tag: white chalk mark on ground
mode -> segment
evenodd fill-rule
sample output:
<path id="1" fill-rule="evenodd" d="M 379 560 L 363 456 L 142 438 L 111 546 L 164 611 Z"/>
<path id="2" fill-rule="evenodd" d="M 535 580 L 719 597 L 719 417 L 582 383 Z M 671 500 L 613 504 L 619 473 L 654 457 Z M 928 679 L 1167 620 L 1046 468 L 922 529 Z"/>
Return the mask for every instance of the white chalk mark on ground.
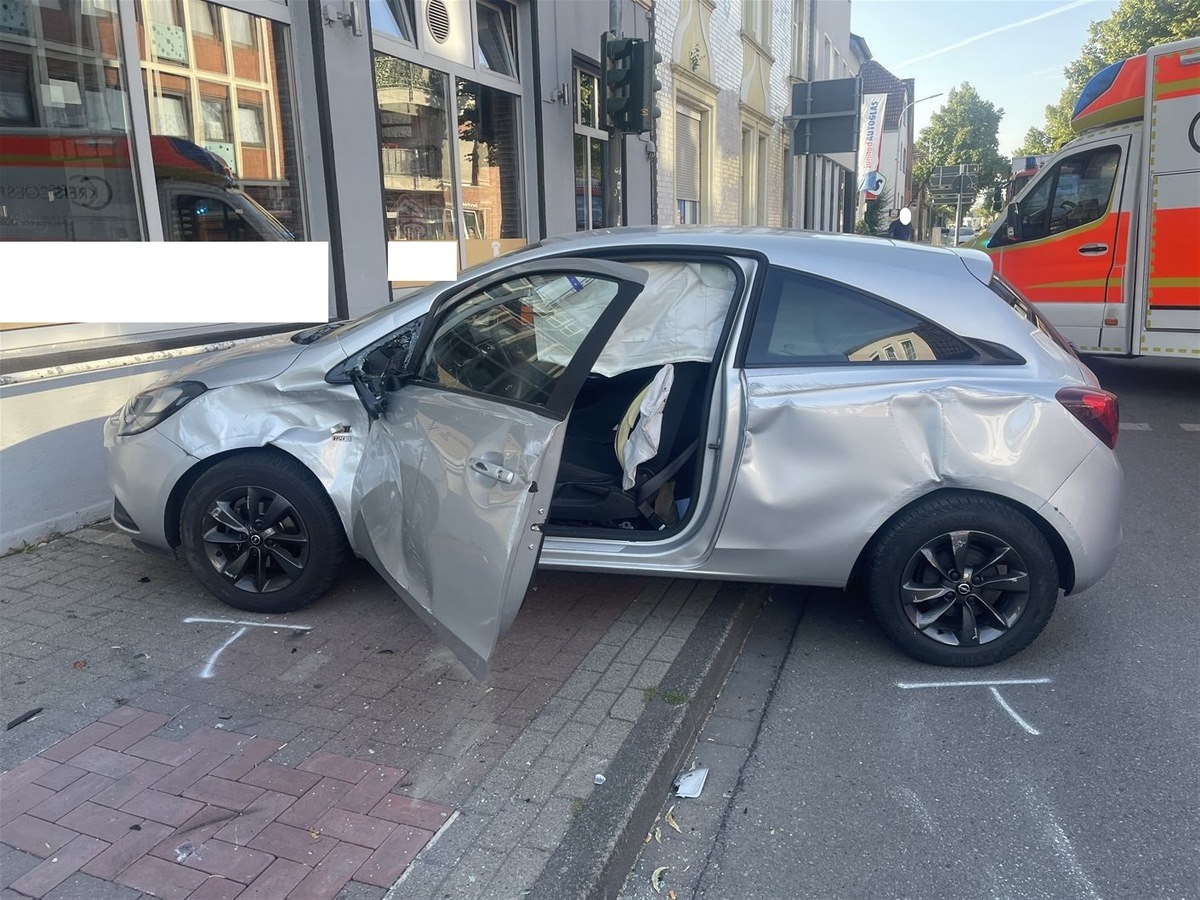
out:
<path id="1" fill-rule="evenodd" d="M 188 617 L 183 620 L 184 623 L 206 623 L 282 629 L 297 631 L 311 631 L 312 627 L 308 626 L 269 622 L 259 622 L 201 617 Z"/>
<path id="2" fill-rule="evenodd" d="M 242 627 L 211 655 L 200 675 L 201 678 L 207 679 L 213 676 L 213 668 L 216 661 L 222 652 L 240 637 L 248 631 L 247 627 Z"/>
<path id="3" fill-rule="evenodd" d="M 897 682 L 896 687 L 903 689 L 937 688 L 950 687 L 997 686 L 1027 684 L 1046 684 L 1052 680 L 1047 677 L 1020 679 L 1004 679 L 934 682 Z"/>
<path id="4" fill-rule="evenodd" d="M 1006 712 L 1028 733 L 1035 736 L 1040 735 L 1040 732 L 1021 717 L 1005 700 L 1000 693 L 995 687 L 991 687 L 990 690 L 995 699 Z"/>
<path id="5" fill-rule="evenodd" d="M 187 617 L 182 621 L 186 624 L 198 623 L 239 626 L 238 630 L 220 647 L 210 656 L 199 676 L 204 679 L 212 678 L 214 674 L 214 666 L 221 653 L 245 633 L 250 627 L 281 629 L 301 633 L 306 633 L 312 630 L 311 626 L 296 625 L 270 622 L 260 622 L 202 617 Z"/>
<path id="6" fill-rule="evenodd" d="M 1200 432 L 1200 423 L 1180 423 L 1180 428 L 1185 431 L 1192 432 Z"/>
<path id="7" fill-rule="evenodd" d="M 1148 423 L 1121 422 L 1119 425 L 1119 430 L 1138 431 L 1149 431 L 1153 430 L 1150 424 Z"/>
<path id="8" fill-rule="evenodd" d="M 1028 803 L 1034 816 L 1044 820 L 1043 827 L 1057 856 L 1063 867 L 1085 895 L 1092 900 L 1103 900 L 1086 874 L 1075 853 L 1069 837 L 1056 820 L 1050 807 L 1037 799 L 1032 788 L 1026 787 L 1025 792 Z"/>

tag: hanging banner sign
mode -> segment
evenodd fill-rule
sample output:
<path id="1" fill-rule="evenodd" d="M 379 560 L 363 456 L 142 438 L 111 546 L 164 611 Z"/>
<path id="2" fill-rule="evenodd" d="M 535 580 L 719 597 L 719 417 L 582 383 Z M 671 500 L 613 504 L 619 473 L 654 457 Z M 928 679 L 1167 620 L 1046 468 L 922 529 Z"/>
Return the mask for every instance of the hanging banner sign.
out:
<path id="1" fill-rule="evenodd" d="M 884 93 L 862 95 L 861 124 L 859 137 L 858 158 L 859 192 L 865 192 L 865 200 L 875 200 L 883 188 L 885 179 L 880 173 L 883 129 L 886 104 L 888 95 Z"/>

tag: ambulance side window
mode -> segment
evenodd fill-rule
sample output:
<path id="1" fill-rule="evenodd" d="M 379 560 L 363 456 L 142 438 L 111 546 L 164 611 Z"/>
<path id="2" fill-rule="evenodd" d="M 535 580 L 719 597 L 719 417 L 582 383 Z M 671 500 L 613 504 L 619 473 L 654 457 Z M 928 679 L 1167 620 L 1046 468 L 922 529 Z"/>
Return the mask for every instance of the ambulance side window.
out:
<path id="1" fill-rule="evenodd" d="M 1049 170 L 1021 204 L 1022 242 L 1033 241 L 1099 220 L 1107 211 L 1113 190 L 1120 160 L 1120 150 L 1116 145 L 1089 150 L 1064 159 Z"/>

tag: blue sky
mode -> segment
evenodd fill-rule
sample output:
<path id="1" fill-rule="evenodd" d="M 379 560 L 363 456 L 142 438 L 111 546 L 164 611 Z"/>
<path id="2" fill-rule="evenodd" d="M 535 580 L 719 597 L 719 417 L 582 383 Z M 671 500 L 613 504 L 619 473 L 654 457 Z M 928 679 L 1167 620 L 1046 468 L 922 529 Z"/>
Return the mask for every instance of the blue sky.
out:
<path id="1" fill-rule="evenodd" d="M 1005 110 L 998 135 L 1001 156 L 1009 156 L 1022 141 L 1028 128 L 1044 123 L 1044 106 L 1057 100 L 1065 83 L 1062 68 L 1080 55 L 1089 23 L 1109 17 L 1118 0 L 851 0 L 852 31 L 865 39 L 875 60 L 900 78 L 915 77 L 916 98 L 948 91 L 968 80 L 982 97 Z M 945 96 L 919 103 L 914 108 L 917 134 L 945 101 Z"/>

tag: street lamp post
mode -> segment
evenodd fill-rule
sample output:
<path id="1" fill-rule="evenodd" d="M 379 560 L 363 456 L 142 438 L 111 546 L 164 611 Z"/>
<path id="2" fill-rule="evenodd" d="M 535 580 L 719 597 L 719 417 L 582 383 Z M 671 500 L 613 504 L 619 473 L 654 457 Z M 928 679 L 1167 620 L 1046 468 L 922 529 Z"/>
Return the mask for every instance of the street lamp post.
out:
<path id="1" fill-rule="evenodd" d="M 901 125 L 908 110 L 918 103 L 944 95 L 940 92 L 909 102 L 902 110 L 897 122 L 897 144 L 895 156 L 893 198 L 897 200 L 896 205 L 899 209 L 903 204 L 899 201 L 903 199 L 903 191 L 898 199 L 895 188 L 901 184 L 900 171 Z"/>

